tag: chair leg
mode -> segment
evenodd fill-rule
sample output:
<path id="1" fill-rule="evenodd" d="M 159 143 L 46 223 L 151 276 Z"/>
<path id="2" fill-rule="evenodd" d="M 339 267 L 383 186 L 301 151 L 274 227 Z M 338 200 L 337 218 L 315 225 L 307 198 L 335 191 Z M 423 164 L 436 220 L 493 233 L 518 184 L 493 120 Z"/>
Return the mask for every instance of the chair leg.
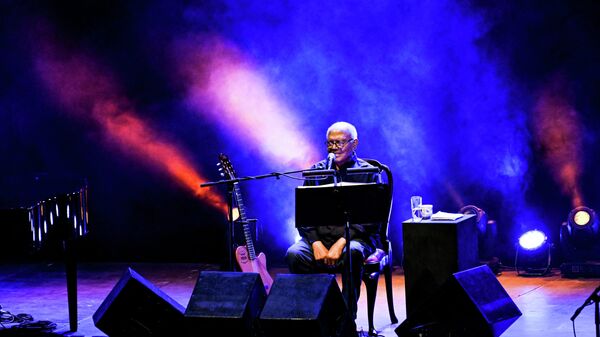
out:
<path id="1" fill-rule="evenodd" d="M 386 290 L 388 307 L 390 318 L 392 323 L 398 323 L 398 320 L 395 314 L 393 302 L 393 295 L 392 274 L 391 265 L 387 264 L 384 268 L 384 274 Z"/>
<path id="2" fill-rule="evenodd" d="M 369 335 L 372 336 L 376 335 L 373 321 L 375 302 L 376 301 L 377 289 L 379 274 L 377 274 L 373 279 L 368 276 L 364 277 L 364 281 L 367 293 L 368 317 L 369 331 Z"/>

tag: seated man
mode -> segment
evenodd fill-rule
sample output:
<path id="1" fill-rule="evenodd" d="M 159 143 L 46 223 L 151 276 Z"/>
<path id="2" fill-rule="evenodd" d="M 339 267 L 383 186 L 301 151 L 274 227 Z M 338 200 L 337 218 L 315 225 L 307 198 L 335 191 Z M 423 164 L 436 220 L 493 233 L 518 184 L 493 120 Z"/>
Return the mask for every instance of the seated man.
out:
<path id="1" fill-rule="evenodd" d="M 291 273 L 342 272 L 343 294 L 349 307 L 353 309 L 352 315 L 356 319 L 356 304 L 360 291 L 363 261 L 376 250 L 378 227 L 373 225 L 350 224 L 350 245 L 352 265 L 352 279 L 354 291 L 354 303 L 348 303 L 349 294 L 346 285 L 347 279 L 344 256 L 346 243 L 344 226 L 299 227 L 298 229 L 301 239 L 287 250 L 286 259 Z M 333 163 L 329 163 L 334 170 L 337 182 L 358 182 L 362 183 L 377 182 L 380 175 L 373 173 L 347 175 L 347 168 L 374 167 L 364 160 L 357 158 L 355 151 L 358 145 L 357 131 L 353 125 L 345 122 L 336 122 L 328 128 L 326 135 L 326 142 L 328 153 L 333 153 L 335 157 Z M 333 183 L 333 176 L 326 179 L 312 179 L 306 180 L 305 185 L 320 185 Z M 313 169 L 327 169 L 327 159 L 319 162 L 312 166 Z"/>

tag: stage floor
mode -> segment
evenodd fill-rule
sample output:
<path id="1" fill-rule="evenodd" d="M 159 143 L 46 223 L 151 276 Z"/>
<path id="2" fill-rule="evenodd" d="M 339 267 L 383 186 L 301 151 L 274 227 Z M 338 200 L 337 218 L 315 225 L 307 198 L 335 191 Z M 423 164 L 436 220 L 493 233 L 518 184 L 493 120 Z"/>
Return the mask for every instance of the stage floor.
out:
<path id="1" fill-rule="evenodd" d="M 56 333 L 74 336 L 106 336 L 95 327 L 92 318 L 93 314 L 122 275 L 126 268 L 130 267 L 146 278 L 183 306 L 187 306 L 195 284 L 199 271 L 214 269 L 214 266 L 199 264 L 187 264 L 113 263 L 107 264 L 93 263 L 83 263 L 79 265 L 78 283 L 78 331 L 74 333 L 69 332 L 66 283 L 62 264 L 5 264 L 0 264 L 0 302 L 1 308 L 14 314 L 25 313 L 32 315 L 35 320 L 47 320 L 57 324 Z M 572 279 L 562 278 L 558 270 L 554 270 L 553 275 L 544 277 L 519 277 L 512 271 L 504 271 L 498 278 L 523 314 L 502 336 L 509 337 L 561 337 L 573 335 L 573 327 L 570 317 L 600 283 L 600 279 Z M 396 325 L 390 324 L 387 308 L 384 283 L 381 277 L 378 293 L 375 316 L 375 324 L 381 336 L 396 336 L 394 329 Z M 394 303 L 398 319 L 402 322 L 405 317 L 404 277 L 400 268 L 394 271 Z M 585 308 L 576 320 L 577 337 L 595 336 L 594 313 L 594 305 Z M 366 313 L 366 296 L 363 288 L 358 310 L 357 327 L 366 331 L 368 327 Z M 271 274 L 286 273 L 286 269 L 273 269 Z"/>

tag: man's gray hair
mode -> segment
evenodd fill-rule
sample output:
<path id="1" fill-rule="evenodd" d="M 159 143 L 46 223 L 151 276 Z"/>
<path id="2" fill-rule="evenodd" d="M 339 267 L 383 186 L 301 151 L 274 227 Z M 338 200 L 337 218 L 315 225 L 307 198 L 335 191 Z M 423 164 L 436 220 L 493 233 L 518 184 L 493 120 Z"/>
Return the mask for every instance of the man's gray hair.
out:
<path id="1" fill-rule="evenodd" d="M 357 133 L 355 126 L 347 122 L 339 121 L 340 122 L 336 122 L 330 126 L 327 130 L 326 137 L 328 136 L 331 131 L 343 131 L 349 133 L 352 139 L 356 139 L 358 138 Z"/>

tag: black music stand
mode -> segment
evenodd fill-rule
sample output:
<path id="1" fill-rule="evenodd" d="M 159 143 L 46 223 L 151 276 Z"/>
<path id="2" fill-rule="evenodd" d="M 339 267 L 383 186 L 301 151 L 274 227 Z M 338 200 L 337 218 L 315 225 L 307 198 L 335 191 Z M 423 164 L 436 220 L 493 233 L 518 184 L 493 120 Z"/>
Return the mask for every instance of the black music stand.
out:
<path id="1" fill-rule="evenodd" d="M 388 220 L 389 188 L 388 184 L 370 183 L 344 183 L 313 186 L 298 186 L 295 193 L 296 205 L 296 227 L 341 226 L 345 226 L 346 249 L 345 258 L 347 282 L 344 286 L 348 289 L 348 305 L 351 313 L 355 312 L 354 286 L 353 288 L 349 235 L 350 224 L 384 223 Z"/>

